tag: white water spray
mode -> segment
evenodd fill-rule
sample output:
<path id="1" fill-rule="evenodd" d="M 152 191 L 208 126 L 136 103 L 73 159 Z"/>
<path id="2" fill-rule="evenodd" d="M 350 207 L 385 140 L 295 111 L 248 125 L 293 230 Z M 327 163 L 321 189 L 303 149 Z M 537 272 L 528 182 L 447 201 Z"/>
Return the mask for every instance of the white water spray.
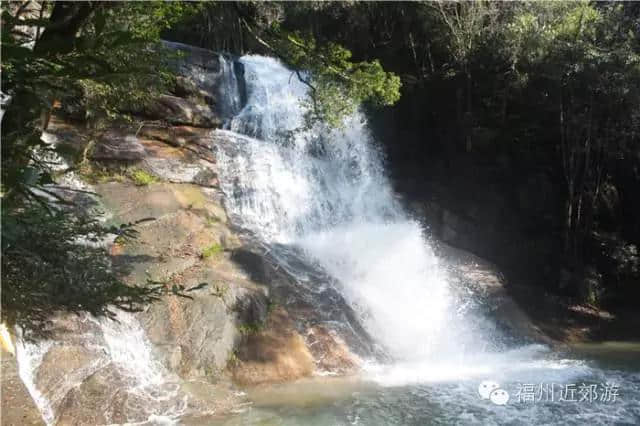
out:
<path id="1" fill-rule="evenodd" d="M 308 88 L 289 70 L 273 58 L 246 56 L 241 58 L 245 71 L 247 103 L 228 125 L 228 130 L 219 130 L 218 159 L 227 208 L 233 220 L 253 233 L 266 244 L 286 244 L 303 249 L 310 259 L 336 280 L 341 294 L 356 313 L 361 324 L 382 345 L 395 361 L 392 366 L 370 366 L 368 370 L 373 378 L 387 384 L 457 379 L 525 370 L 532 371 L 549 368 L 546 348 L 536 345 L 499 353 L 494 346 L 495 328 L 490 322 L 469 313 L 459 298 L 459 289 L 451 288 L 447 274 L 425 237 L 419 224 L 409 219 L 394 196 L 363 115 L 358 113 L 346 118 L 341 129 L 332 129 L 317 123 L 311 128 L 304 127 Z M 565 369 L 569 364 L 551 362 L 557 371 Z"/>
<path id="2" fill-rule="evenodd" d="M 366 329 L 398 359 L 423 359 L 438 346 L 450 306 L 449 289 L 443 273 L 418 224 L 408 219 L 395 199 L 386 177 L 363 115 L 358 113 L 346 118 L 343 128 L 335 130 L 320 124 L 303 129 L 307 87 L 275 59 L 255 56 L 243 57 L 247 90 L 247 104 L 231 122 L 229 128 L 250 138 L 226 132 L 225 136 L 233 141 L 220 150 L 219 159 L 228 209 L 237 221 L 266 241 L 290 244 L 303 248 L 308 255 L 340 283 L 342 295 L 356 311 Z"/>

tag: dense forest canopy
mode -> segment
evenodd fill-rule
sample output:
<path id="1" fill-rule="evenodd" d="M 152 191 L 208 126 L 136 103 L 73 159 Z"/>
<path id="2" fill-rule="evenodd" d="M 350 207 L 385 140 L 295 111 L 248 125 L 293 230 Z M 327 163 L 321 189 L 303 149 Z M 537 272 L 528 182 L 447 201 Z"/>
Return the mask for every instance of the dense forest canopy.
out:
<path id="1" fill-rule="evenodd" d="M 512 183 L 533 179 L 532 191 L 549 191 L 547 204 L 538 203 L 517 216 L 531 235 L 544 235 L 544 242 L 522 248 L 522 256 L 531 255 L 531 271 L 543 264 L 553 265 L 544 275 L 546 286 L 598 303 L 602 288 L 582 290 L 583 278 L 561 281 L 562 272 L 568 270 L 577 278 L 594 269 L 606 282 L 611 296 L 638 295 L 638 245 L 640 241 L 640 201 L 637 196 L 640 173 L 640 5 L 630 2 L 493 2 L 489 1 L 379 2 L 26 2 L 2 3 L 2 91 L 12 97 L 2 120 L 3 315 L 16 316 L 29 294 L 39 295 L 42 304 L 29 314 L 38 320 L 57 303 L 71 309 L 86 308 L 85 299 L 95 299 L 100 313 L 107 303 L 150 297 L 146 292 L 122 291 L 104 267 L 96 267 L 109 291 L 109 297 L 81 294 L 82 301 L 67 298 L 74 291 L 60 291 L 82 272 L 64 267 L 81 255 L 69 247 L 79 235 L 104 233 L 86 220 L 75 220 L 58 207 L 64 202 L 51 187 L 56 176 L 41 154 L 51 148 L 39 140 L 55 104 L 61 102 L 65 111 L 75 110 L 96 131 L 105 123 L 130 119 L 128 113 L 174 83 L 159 42 L 163 38 L 232 54 L 260 53 L 280 57 L 310 89 L 313 116 L 338 126 L 342 117 L 364 103 L 395 167 L 394 174 L 398 179 L 419 177 L 436 183 L 456 179 L 469 186 L 487 179 L 498 184 L 506 198 L 517 198 Z M 60 246 L 24 244 L 52 237 Z M 47 228 L 50 216 L 61 222 L 56 233 Z M 74 161 L 85 161 L 83 153 L 74 153 Z M 50 286 L 43 276 L 53 277 Z"/>
<path id="2" fill-rule="evenodd" d="M 401 99 L 394 107 L 372 112 L 372 123 L 385 145 L 398 182 L 422 181 L 433 188 L 406 188 L 410 192 L 427 192 L 430 198 L 438 187 L 457 199 L 448 204 L 471 204 L 470 211 L 482 210 L 469 194 L 495 195 L 511 208 L 488 207 L 483 210 L 496 219 L 476 221 L 477 241 L 463 245 L 497 261 L 522 279 L 596 303 L 608 298 L 622 304 L 637 300 L 640 232 L 638 191 L 640 176 L 640 6 L 633 2 L 545 2 L 437 1 L 409 2 L 209 3 L 201 13 L 188 18 L 191 25 L 170 29 L 167 36 L 214 49 L 243 53 L 262 52 L 273 54 L 258 41 L 291 33 L 306 37 L 321 46 L 336 44 L 349 51 L 355 60 L 378 61 L 384 69 L 401 77 Z M 286 46 L 282 58 L 287 61 Z"/>

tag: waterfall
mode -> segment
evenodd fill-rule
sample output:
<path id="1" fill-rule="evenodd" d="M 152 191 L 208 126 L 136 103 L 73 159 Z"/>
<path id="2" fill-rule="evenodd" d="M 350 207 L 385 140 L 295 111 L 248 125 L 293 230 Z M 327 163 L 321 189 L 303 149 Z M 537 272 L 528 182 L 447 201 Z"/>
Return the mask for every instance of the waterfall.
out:
<path id="1" fill-rule="evenodd" d="M 307 88 L 292 72 L 275 59 L 261 56 L 246 56 L 241 58 L 245 73 L 247 101 L 243 108 L 230 122 L 227 130 L 217 131 L 232 143 L 222 144 L 217 155 L 227 207 L 234 221 L 250 231 L 267 244 L 288 244 L 302 249 L 311 260 L 335 279 L 342 295 L 356 312 L 367 331 L 379 341 L 396 360 L 425 360 L 450 344 L 455 313 L 452 309 L 453 296 L 444 271 L 418 224 L 410 220 L 394 196 L 384 170 L 381 156 L 372 138 L 364 115 L 359 112 L 345 118 L 340 128 L 332 129 L 320 123 L 306 128 L 304 117 L 308 107 Z"/>
<path id="2" fill-rule="evenodd" d="M 222 100 L 221 105 L 220 103 L 221 111 L 220 112 L 224 118 L 228 120 L 241 110 L 242 98 L 242 91 L 238 81 L 237 74 L 239 73 L 237 67 L 239 67 L 238 63 L 222 55 L 219 56 L 220 64 L 220 78 L 216 78 L 215 80 L 220 82 L 220 86 L 218 90 L 218 94 Z"/>
<path id="3" fill-rule="evenodd" d="M 324 288 L 325 282 L 311 282 L 301 263 L 321 270 L 332 278 L 335 289 L 354 312 L 358 322 L 383 350 L 385 355 L 380 357 L 376 347 L 365 364 L 363 374 L 384 385 L 399 385 L 416 382 L 447 381 L 482 377 L 505 378 L 512 377 L 566 379 L 584 372 L 582 361 L 559 359 L 545 346 L 537 344 L 514 345 L 489 316 L 473 289 L 452 275 L 445 260 L 437 257 L 431 244 L 420 225 L 409 217 L 396 198 L 385 174 L 383 158 L 369 130 L 364 114 L 357 112 L 345 118 L 340 128 L 330 128 L 322 123 L 305 126 L 305 115 L 310 107 L 306 85 L 276 59 L 251 55 L 239 58 L 244 70 L 246 102 L 223 130 L 217 130 L 217 158 L 226 207 L 233 222 L 246 230 L 274 255 L 280 266 L 299 278 L 298 286 Z M 304 253 L 302 261 L 291 262 L 288 257 L 292 251 Z M 335 316 L 335 310 L 330 310 L 330 322 L 341 322 Z M 326 301 L 316 299 L 312 304 L 319 307 Z M 314 297 L 322 297 L 322 291 L 317 291 Z"/>

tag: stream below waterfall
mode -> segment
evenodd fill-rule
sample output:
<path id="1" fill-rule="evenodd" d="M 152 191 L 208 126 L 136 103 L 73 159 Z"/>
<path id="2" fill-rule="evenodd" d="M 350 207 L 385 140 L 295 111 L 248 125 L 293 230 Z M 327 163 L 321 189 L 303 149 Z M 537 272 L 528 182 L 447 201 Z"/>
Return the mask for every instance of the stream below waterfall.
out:
<path id="1" fill-rule="evenodd" d="M 341 129 L 330 129 L 319 123 L 306 127 L 307 87 L 277 60 L 259 56 L 242 56 L 246 103 L 227 105 L 234 113 L 220 134 L 226 142 L 216 147 L 226 205 L 232 221 L 252 236 L 278 264 L 294 276 L 301 287 L 330 286 L 340 294 L 378 349 L 360 349 L 358 353 L 366 362 L 359 378 L 321 377 L 299 383 L 261 387 L 248 391 L 253 407 L 222 424 L 374 424 L 550 424 L 637 424 L 640 420 L 640 352 L 637 347 L 608 350 L 598 356 L 584 352 L 561 352 L 509 335 L 497 328 L 470 287 L 456 284 L 448 270 L 447 259 L 437 258 L 421 226 L 404 212 L 385 175 L 383 159 L 370 134 L 364 114 L 358 112 L 346 118 Z M 311 271 L 322 270 L 331 280 L 315 283 Z M 227 87 L 238 87 L 237 73 L 229 73 Z M 323 309 L 323 302 L 318 295 L 317 309 Z M 618 354 L 632 354 L 621 360 Z"/>

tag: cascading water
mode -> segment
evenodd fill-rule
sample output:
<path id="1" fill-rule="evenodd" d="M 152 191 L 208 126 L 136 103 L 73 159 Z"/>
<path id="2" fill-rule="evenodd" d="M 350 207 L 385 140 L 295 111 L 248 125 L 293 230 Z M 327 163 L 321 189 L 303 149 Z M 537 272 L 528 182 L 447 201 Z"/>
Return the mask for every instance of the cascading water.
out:
<path id="1" fill-rule="evenodd" d="M 457 410 L 486 410 L 477 393 L 478 381 L 469 382 L 468 378 L 501 380 L 514 386 L 515 382 L 567 382 L 584 376 L 591 380 L 619 380 L 619 374 L 608 375 L 578 360 L 563 359 L 542 345 L 523 345 L 512 347 L 487 317 L 473 308 L 475 296 L 466 290 L 452 285 L 445 263 L 435 255 L 419 224 L 409 219 L 396 199 L 385 176 L 380 156 L 371 137 L 363 114 L 357 113 L 346 118 L 341 129 L 331 129 L 320 123 L 306 128 L 304 118 L 308 107 L 307 88 L 294 74 L 275 59 L 257 56 L 244 56 L 240 60 L 244 68 L 247 101 L 242 109 L 228 124 L 226 130 L 218 130 L 217 156 L 227 208 L 233 221 L 244 228 L 272 253 L 284 246 L 303 251 L 307 265 L 319 267 L 334 279 L 334 285 L 357 315 L 359 321 L 393 360 L 390 365 L 374 361 L 365 371 L 365 376 L 387 385 L 401 385 L 448 381 L 435 392 L 429 388 L 425 397 L 444 405 L 457 401 Z M 505 421 L 515 421 L 526 417 L 551 419 L 558 411 L 557 405 L 548 405 L 538 410 L 528 410 L 500 418 Z M 455 410 L 437 414 L 430 412 L 427 418 L 455 419 Z M 285 269 L 291 265 L 284 255 L 280 260 Z M 386 420 L 397 420 L 393 415 L 393 402 Z M 468 416 L 468 421 L 478 421 L 477 412 Z M 406 409 L 419 411 L 424 404 L 418 401 L 416 407 Z M 348 414 L 349 421 L 357 422 L 360 417 Z M 634 415 L 625 409 L 622 419 Z M 382 418 L 368 417 L 374 424 Z M 638 382 L 629 385 L 637 392 Z"/>
<path id="2" fill-rule="evenodd" d="M 228 208 L 235 220 L 267 243 L 289 244 L 301 248 L 308 256 L 337 281 L 341 293 L 356 312 L 368 332 L 377 339 L 397 361 L 433 360 L 432 355 L 442 356 L 446 350 L 459 352 L 461 342 L 451 342 L 451 338 L 456 313 L 452 311 L 454 297 L 447 282 L 446 274 L 423 235 L 419 224 L 409 219 L 395 198 L 382 168 L 382 162 L 370 135 L 364 115 L 358 113 L 346 118 L 341 129 L 331 129 L 321 124 L 306 129 L 304 119 L 307 87 L 275 59 L 255 56 L 243 57 L 248 98 L 246 106 L 231 120 L 225 135 L 234 142 L 223 146 L 218 156 Z M 250 137 L 238 137 L 239 133 Z"/>
<path id="3" fill-rule="evenodd" d="M 88 313 L 80 315 L 61 315 L 53 319 L 53 336 L 49 339 L 30 340 L 23 338 L 21 330 L 17 327 L 16 355 L 20 376 L 41 413 L 46 424 L 56 424 L 64 414 L 61 408 L 66 405 L 78 404 L 85 397 L 75 392 L 91 393 L 92 386 L 96 386 L 94 398 L 89 398 L 90 410 L 96 410 L 109 423 L 170 424 L 186 412 L 188 403 L 187 397 L 180 389 L 179 379 L 168 371 L 153 355 L 153 349 L 135 315 L 113 307 L 114 318 L 96 317 Z M 73 172 L 66 173 L 59 182 L 67 187 L 85 191 L 93 190 Z M 37 152 L 56 170 L 67 170 L 70 166 L 63 158 L 55 154 Z M 52 144 L 56 143 L 55 135 L 45 132 L 42 137 L 43 141 Z M 108 241 L 77 240 L 78 245 L 104 244 Z M 73 418 L 73 422 L 87 422 Z M 64 419 L 61 423 L 68 423 L 70 419 Z M 94 201 L 89 194 L 86 198 Z M 75 407 L 79 413 L 83 409 Z"/>
<path id="4" fill-rule="evenodd" d="M 104 380 L 109 382 L 114 389 L 92 402 L 104 417 L 120 424 L 123 418 L 130 422 L 145 424 L 170 423 L 184 413 L 187 407 L 187 400 L 180 394 L 177 380 L 153 356 L 151 347 L 142 328 L 132 314 L 118 310 L 116 319 L 96 318 L 88 313 L 78 318 L 72 328 L 79 328 L 78 332 L 70 332 L 68 337 L 60 336 L 55 340 L 42 340 L 36 343 L 18 338 L 16 349 L 20 375 L 41 412 L 46 424 L 56 424 L 61 405 L 68 403 L 69 394 L 76 389 L 84 389 L 83 392 L 90 392 L 91 385 L 84 387 L 93 380 Z M 61 362 L 57 370 L 47 362 Z"/>

